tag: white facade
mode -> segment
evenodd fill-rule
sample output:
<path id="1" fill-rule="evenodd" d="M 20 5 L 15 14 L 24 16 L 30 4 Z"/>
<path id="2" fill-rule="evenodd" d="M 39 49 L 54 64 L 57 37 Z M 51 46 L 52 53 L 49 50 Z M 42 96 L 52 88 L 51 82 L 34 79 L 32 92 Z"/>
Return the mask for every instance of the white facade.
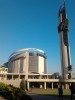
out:
<path id="1" fill-rule="evenodd" d="M 46 56 L 44 53 L 44 50 L 41 54 L 40 52 L 43 50 L 36 49 L 33 50 L 32 48 L 31 51 L 27 51 L 27 48 L 25 52 L 25 48 L 24 50 L 23 48 L 21 53 L 19 52 L 18 54 L 12 53 L 15 55 L 10 56 L 8 63 L 8 73 L 27 73 L 25 74 L 32 73 L 37 73 L 46 74 L 47 73 L 46 69 L 47 65 L 46 67 L 46 59 L 47 61 Z M 29 48 L 28 50 L 30 50 Z M 34 51 L 36 50 L 36 52 Z"/>
<path id="2" fill-rule="evenodd" d="M 39 61 L 38 68 L 38 72 L 40 73 L 44 73 L 44 65 L 45 61 L 44 63 L 44 58 L 40 56 L 39 56 L 38 60 L 39 59 L 38 63 Z"/>
<path id="3" fill-rule="evenodd" d="M 1 74 L 4 73 L 2 74 L 8 73 L 8 68 L 4 67 L 0 67 L 0 74 Z"/>

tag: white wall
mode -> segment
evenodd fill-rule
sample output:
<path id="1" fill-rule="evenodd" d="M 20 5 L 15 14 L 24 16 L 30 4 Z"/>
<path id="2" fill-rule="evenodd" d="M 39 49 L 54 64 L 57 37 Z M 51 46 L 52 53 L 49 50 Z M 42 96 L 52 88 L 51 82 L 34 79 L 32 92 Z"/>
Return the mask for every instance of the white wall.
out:
<path id="1" fill-rule="evenodd" d="M 44 58 L 40 56 L 39 56 L 38 60 L 39 58 L 38 63 L 38 69 L 39 73 L 43 73 L 44 71 Z"/>

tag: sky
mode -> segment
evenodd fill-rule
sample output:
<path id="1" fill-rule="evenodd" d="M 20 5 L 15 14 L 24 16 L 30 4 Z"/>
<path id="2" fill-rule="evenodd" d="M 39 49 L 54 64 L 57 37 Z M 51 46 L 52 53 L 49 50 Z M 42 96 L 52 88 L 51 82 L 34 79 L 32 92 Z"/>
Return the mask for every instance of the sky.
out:
<path id="1" fill-rule="evenodd" d="M 6 62 L 7 62 L 10 55 L 12 53 L 17 50 L 25 48 L 37 48 L 45 51 L 47 57 L 48 73 L 61 72 L 60 54 L 60 49 L 59 36 L 57 28 L 58 26 L 58 12 L 61 5 L 63 5 L 63 0 L 0 0 L 0 65 L 1 65 Z M 71 60 L 73 67 L 74 70 L 75 66 L 75 0 L 66 0 L 66 8 L 67 14 L 69 21 L 69 40 L 70 44 Z"/>

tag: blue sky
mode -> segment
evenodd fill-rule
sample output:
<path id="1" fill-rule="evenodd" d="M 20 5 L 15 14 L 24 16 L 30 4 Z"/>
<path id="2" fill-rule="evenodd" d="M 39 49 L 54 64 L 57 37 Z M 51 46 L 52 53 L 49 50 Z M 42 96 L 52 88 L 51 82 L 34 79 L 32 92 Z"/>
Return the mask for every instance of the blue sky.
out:
<path id="1" fill-rule="evenodd" d="M 57 30 L 58 22 L 58 11 L 60 7 L 63 3 L 63 0 L 0 0 L 0 65 L 1 65 L 5 62 L 7 62 L 10 54 L 19 49 L 26 48 L 36 48 L 44 50 L 47 56 L 48 64 L 48 72 L 51 73 L 56 72 L 60 72 L 61 68 L 60 59 L 60 50 L 59 35 Z M 69 20 L 70 23 L 69 28 L 69 37 L 71 53 L 71 56 L 73 68 L 75 67 L 75 32 L 75 0 L 66 0 L 66 7 L 67 13 Z"/>

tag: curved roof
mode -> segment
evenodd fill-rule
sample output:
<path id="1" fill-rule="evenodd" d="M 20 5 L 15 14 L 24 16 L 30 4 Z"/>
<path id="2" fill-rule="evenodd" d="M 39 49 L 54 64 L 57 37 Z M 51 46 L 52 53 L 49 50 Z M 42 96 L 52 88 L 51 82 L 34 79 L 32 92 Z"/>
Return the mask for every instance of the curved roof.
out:
<path id="1" fill-rule="evenodd" d="M 45 56 L 46 56 L 45 52 L 42 50 L 35 48 L 23 48 L 25 49 L 20 49 L 12 53 L 9 57 L 9 59 L 14 56 L 19 55 L 17 54 L 22 54 L 26 52 L 30 52 L 35 53 L 33 52 L 41 54 Z"/>

